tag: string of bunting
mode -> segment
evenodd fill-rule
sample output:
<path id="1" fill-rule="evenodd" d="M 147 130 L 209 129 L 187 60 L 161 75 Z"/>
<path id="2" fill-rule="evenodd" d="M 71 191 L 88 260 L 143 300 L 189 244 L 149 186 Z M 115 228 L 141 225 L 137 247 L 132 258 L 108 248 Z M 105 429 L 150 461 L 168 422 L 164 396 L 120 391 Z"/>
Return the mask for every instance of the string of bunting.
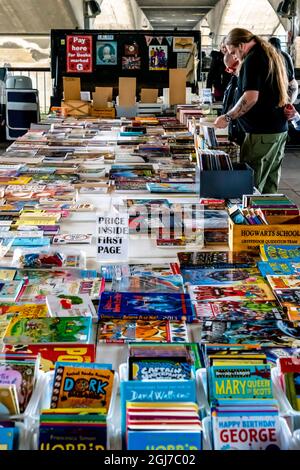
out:
<path id="1" fill-rule="evenodd" d="M 152 42 L 154 39 L 157 40 L 160 45 L 161 45 L 164 39 L 166 39 L 170 47 L 172 45 L 173 37 L 171 36 L 165 36 L 167 37 L 161 36 L 151 36 L 145 35 L 145 40 L 148 47 Z"/>

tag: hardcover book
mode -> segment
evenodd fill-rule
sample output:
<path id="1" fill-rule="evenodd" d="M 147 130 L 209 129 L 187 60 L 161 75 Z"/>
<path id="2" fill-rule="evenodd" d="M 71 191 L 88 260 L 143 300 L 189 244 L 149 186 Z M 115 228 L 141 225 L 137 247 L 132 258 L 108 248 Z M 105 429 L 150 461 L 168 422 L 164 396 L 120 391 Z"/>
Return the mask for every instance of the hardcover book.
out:
<path id="1" fill-rule="evenodd" d="M 114 380 L 114 371 L 101 369 L 68 365 L 62 365 L 58 364 L 55 371 L 55 375 L 51 401 L 51 408 L 81 408 L 85 407 L 94 408 L 105 408 L 107 414 L 109 408 Z"/>
<path id="2" fill-rule="evenodd" d="M 121 292 L 114 292 L 104 291 L 101 296 L 98 312 L 99 318 L 120 318 L 124 317 L 129 318 L 143 319 L 180 320 L 192 321 L 193 317 L 193 312 L 190 299 L 187 294 L 171 293 L 165 293 L 161 294 L 155 293 L 138 293 L 140 294 Z"/>
<path id="3" fill-rule="evenodd" d="M 146 321 L 140 320 L 123 320 L 114 319 L 102 322 L 100 321 L 98 325 L 97 338 L 97 342 L 116 343 L 141 342 L 159 342 L 173 343 L 188 342 L 188 337 L 187 328 L 185 322 L 179 322 L 164 320 L 150 320 Z"/>
<path id="4" fill-rule="evenodd" d="M 78 317 L 74 318 L 70 317 L 42 318 L 19 318 L 16 316 L 11 319 L 2 341 L 6 344 L 26 344 L 53 343 L 79 343 L 83 344 L 88 343 L 91 334 L 92 326 L 92 317 Z"/>

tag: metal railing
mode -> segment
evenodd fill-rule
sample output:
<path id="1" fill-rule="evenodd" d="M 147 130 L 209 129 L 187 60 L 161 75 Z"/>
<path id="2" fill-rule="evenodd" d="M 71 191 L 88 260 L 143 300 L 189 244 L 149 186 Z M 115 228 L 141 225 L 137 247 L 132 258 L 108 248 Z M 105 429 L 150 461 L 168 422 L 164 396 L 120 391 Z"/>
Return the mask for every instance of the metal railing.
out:
<path id="1" fill-rule="evenodd" d="M 13 67 L 8 67 L 8 76 L 27 76 L 31 78 L 33 88 L 38 90 L 39 96 L 40 110 L 41 114 L 46 114 L 49 112 L 50 104 L 50 97 L 52 93 L 52 82 L 50 68 L 31 68 L 29 69 Z"/>

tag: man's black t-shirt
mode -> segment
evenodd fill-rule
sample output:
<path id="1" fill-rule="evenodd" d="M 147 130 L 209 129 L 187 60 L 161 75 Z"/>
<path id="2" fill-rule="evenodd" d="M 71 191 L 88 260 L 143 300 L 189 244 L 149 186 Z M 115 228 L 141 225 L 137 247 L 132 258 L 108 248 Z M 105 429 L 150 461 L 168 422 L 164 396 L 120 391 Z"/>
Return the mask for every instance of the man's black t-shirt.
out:
<path id="1" fill-rule="evenodd" d="M 279 92 L 277 84 L 269 75 L 269 70 L 268 59 L 264 51 L 258 43 L 250 50 L 243 63 L 241 69 L 238 82 L 238 87 L 237 100 L 243 95 L 245 91 L 259 91 L 259 97 L 257 102 L 248 112 L 238 119 L 239 122 L 246 133 L 261 134 L 266 134 L 281 133 L 288 130 L 287 120 L 284 115 L 284 108 L 278 108 Z"/>

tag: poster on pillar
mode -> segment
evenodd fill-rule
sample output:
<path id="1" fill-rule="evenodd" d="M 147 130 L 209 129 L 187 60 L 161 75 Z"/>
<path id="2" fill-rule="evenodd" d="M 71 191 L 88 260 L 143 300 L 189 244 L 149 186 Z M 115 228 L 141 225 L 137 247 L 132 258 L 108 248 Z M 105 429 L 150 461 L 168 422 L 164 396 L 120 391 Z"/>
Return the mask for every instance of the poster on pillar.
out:
<path id="1" fill-rule="evenodd" d="M 92 45 L 92 35 L 71 35 L 67 37 L 67 46 L 66 67 L 67 73 L 91 73 L 93 70 Z"/>

